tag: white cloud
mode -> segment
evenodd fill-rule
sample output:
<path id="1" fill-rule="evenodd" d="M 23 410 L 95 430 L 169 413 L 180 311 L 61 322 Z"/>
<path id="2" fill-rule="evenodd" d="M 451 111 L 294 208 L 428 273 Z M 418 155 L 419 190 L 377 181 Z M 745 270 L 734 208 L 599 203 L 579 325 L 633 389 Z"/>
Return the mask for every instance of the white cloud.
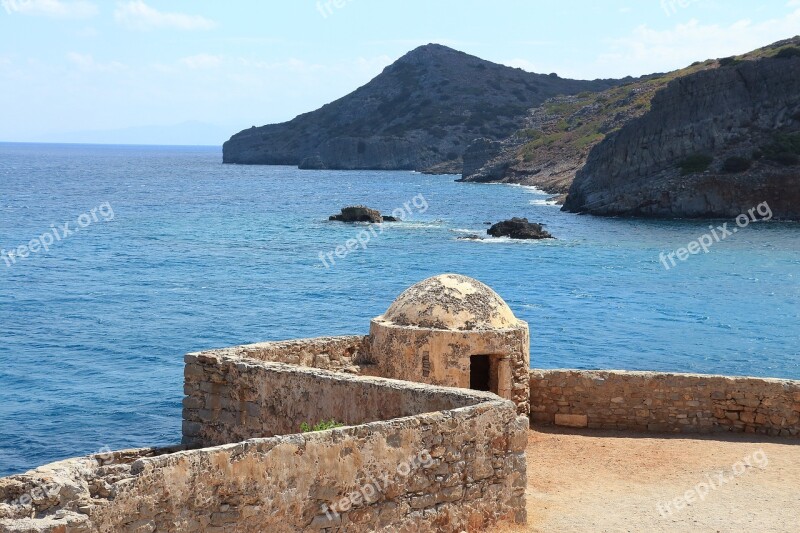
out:
<path id="1" fill-rule="evenodd" d="M 143 0 L 133 0 L 118 5 L 114 13 L 115 20 L 121 24 L 131 29 L 145 31 L 157 29 L 202 30 L 211 29 L 217 25 L 214 21 L 201 16 L 174 12 L 162 12 L 149 6 Z"/>
<path id="2" fill-rule="evenodd" d="M 60 0 L 0 0 L 0 4 L 8 14 L 18 14 L 36 16 L 44 16 L 54 18 L 88 18 L 97 14 L 98 10 L 95 4 L 85 0 L 64 1 Z"/>
<path id="3" fill-rule="evenodd" d="M 599 56 L 592 73 L 603 77 L 633 75 L 672 70 L 685 67 L 695 61 L 741 54 L 777 41 L 797 35 L 800 24 L 800 9 L 796 9 L 782 18 L 755 23 L 746 18 L 726 26 L 715 24 L 702 24 L 695 19 L 667 30 L 656 30 L 644 25 L 635 28 L 630 36 L 610 41 L 611 51 Z M 800 3 L 800 0 L 792 0 L 792 4 Z"/>
<path id="4" fill-rule="evenodd" d="M 183 58 L 179 61 L 190 69 L 200 69 L 215 68 L 221 65 L 223 60 L 222 56 L 206 54 L 199 54 Z"/>
<path id="5" fill-rule="evenodd" d="M 70 52 L 66 56 L 68 60 L 80 70 L 88 72 L 111 72 L 123 70 L 127 68 L 124 64 L 116 61 L 112 61 L 107 63 L 96 62 L 92 55 L 88 54 L 82 54 L 74 52 Z"/>

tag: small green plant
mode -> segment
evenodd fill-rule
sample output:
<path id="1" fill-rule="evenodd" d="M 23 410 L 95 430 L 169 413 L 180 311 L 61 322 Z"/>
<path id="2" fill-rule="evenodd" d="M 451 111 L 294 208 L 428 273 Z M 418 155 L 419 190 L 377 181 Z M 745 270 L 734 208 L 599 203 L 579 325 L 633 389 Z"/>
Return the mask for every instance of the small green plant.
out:
<path id="1" fill-rule="evenodd" d="M 723 171 L 730 173 L 738 173 L 743 172 L 747 170 L 752 166 L 752 162 L 749 158 L 737 156 L 733 156 L 726 159 L 723 164 Z"/>
<path id="2" fill-rule="evenodd" d="M 708 169 L 713 160 L 711 156 L 699 153 L 686 157 L 679 165 L 683 175 L 705 172 Z"/>
<path id="3" fill-rule="evenodd" d="M 335 428 L 342 427 L 345 425 L 332 419 L 328 421 L 323 420 L 319 422 L 313 426 L 309 425 L 306 421 L 301 423 L 300 428 L 301 432 L 305 433 L 310 432 L 322 431 Z"/>

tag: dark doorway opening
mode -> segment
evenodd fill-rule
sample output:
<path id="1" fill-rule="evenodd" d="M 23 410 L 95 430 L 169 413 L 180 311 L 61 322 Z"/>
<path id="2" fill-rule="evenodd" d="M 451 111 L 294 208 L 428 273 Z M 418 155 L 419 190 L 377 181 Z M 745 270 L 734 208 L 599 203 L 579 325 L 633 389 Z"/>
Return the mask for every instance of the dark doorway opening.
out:
<path id="1" fill-rule="evenodd" d="M 491 368 L 490 355 L 472 355 L 470 358 L 470 389 L 491 392 L 490 384 Z"/>

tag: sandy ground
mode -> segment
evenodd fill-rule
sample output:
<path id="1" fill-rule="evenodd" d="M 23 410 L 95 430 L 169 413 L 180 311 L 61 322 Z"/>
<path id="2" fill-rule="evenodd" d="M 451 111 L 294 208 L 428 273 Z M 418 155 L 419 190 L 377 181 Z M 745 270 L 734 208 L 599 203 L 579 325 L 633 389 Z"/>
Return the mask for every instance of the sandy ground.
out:
<path id="1" fill-rule="evenodd" d="M 800 532 L 800 441 L 733 435 L 693 438 L 620 432 L 549 429 L 530 431 L 527 449 L 528 479 L 527 499 L 528 527 L 501 526 L 494 530 L 498 533 L 529 531 L 549 532 Z"/>

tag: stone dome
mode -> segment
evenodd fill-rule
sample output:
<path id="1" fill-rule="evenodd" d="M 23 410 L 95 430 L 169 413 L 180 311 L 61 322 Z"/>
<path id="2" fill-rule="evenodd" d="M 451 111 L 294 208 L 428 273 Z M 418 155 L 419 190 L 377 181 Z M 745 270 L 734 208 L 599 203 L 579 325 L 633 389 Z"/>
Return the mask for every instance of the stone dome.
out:
<path id="1" fill-rule="evenodd" d="M 423 280 L 407 289 L 393 302 L 384 315 L 375 319 L 398 325 L 434 329 L 459 331 L 505 329 L 518 327 L 520 323 L 503 299 L 488 286 L 474 279 L 459 274 L 443 274 Z"/>

